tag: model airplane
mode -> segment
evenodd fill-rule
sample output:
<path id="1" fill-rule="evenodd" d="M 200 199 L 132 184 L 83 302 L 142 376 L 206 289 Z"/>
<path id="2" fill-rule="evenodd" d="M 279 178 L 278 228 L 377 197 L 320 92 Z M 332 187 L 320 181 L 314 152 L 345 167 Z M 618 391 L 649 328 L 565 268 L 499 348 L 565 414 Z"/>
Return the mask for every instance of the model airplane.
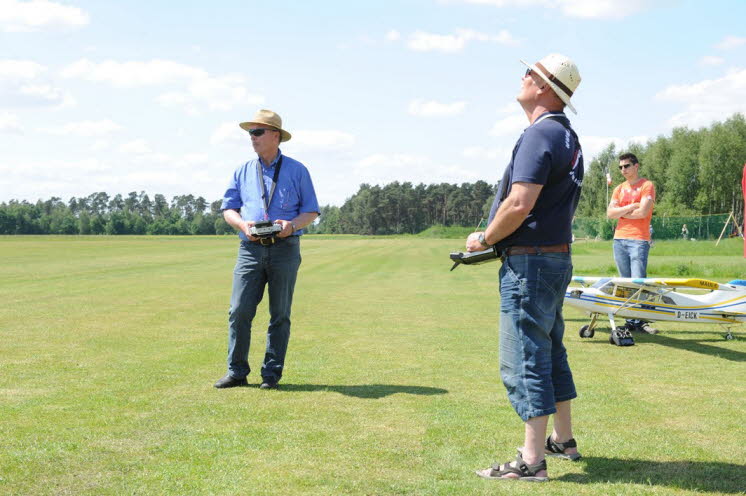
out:
<path id="1" fill-rule="evenodd" d="M 726 339 L 733 339 L 731 327 L 746 322 L 746 280 L 736 280 L 723 284 L 703 279 L 622 278 L 573 276 L 572 281 L 582 287 L 569 286 L 564 297 L 565 303 L 590 313 L 591 317 L 590 323 L 581 327 L 578 334 L 583 338 L 589 338 L 594 336 L 597 319 L 600 314 L 608 316 L 612 331 L 616 331 L 615 317 L 638 319 L 645 321 L 668 321 L 694 323 L 714 323 L 723 325 L 727 329 Z"/>

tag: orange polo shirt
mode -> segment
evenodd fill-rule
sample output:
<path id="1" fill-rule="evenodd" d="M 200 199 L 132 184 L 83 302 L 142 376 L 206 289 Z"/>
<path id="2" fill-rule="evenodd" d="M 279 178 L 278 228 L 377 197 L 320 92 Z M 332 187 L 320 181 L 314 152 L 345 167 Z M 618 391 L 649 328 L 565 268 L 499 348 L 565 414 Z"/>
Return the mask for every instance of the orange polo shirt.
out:
<path id="1" fill-rule="evenodd" d="M 618 206 L 625 206 L 634 203 L 639 203 L 645 198 L 649 198 L 655 203 L 655 188 L 652 182 L 644 178 L 639 178 L 638 182 L 633 186 L 626 181 L 615 188 L 612 195 L 612 201 L 616 200 Z M 650 241 L 650 234 L 649 229 L 652 216 L 652 208 L 647 217 L 639 219 L 633 219 L 619 218 L 615 232 L 614 239 L 624 239 L 643 240 Z"/>

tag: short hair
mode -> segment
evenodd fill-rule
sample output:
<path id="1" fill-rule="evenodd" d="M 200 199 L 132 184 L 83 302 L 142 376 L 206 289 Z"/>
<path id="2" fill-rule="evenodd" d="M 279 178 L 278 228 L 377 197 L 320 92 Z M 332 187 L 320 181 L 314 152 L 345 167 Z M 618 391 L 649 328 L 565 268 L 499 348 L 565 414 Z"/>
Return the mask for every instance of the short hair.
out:
<path id="1" fill-rule="evenodd" d="M 639 164 L 638 158 L 637 158 L 635 154 L 631 153 L 625 153 L 621 155 L 620 154 L 619 159 L 620 161 L 625 160 L 629 160 L 634 164 Z"/>

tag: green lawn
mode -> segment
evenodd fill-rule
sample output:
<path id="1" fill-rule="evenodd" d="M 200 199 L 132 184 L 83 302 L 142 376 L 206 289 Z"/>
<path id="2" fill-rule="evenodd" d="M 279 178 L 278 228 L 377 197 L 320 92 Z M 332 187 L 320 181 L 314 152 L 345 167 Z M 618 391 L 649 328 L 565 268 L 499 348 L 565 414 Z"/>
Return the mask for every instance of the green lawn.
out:
<path id="1" fill-rule="evenodd" d="M 293 329 L 285 375 L 279 391 L 260 391 L 258 374 L 249 375 L 250 388 L 215 390 L 211 384 L 225 373 L 228 298 L 237 243 L 234 237 L 0 237 L 0 494 L 148 494 L 354 495 L 589 494 L 740 494 L 746 490 L 746 439 L 743 426 L 746 409 L 746 335 L 736 329 L 737 340 L 725 341 L 719 328 L 660 323 L 661 335 L 637 336 L 634 348 L 610 347 L 605 327 L 592 339 L 580 339 L 576 333 L 587 317 L 568 308 L 566 341 L 580 397 L 574 404 L 576 434 L 584 459 L 577 463 L 549 459 L 550 483 L 542 485 L 481 480 L 473 470 L 513 457 L 522 439 L 523 425 L 508 404 L 497 370 L 498 326 L 497 263 L 449 271 L 448 252 L 463 247 L 461 239 L 310 237 L 303 240 L 303 262 L 295 295 Z M 740 240 L 720 242 L 659 241 L 651 251 L 651 276 L 702 276 L 723 282 L 746 275 Z M 575 244 L 575 273 L 585 275 L 614 274 L 610 242 L 580 243 Z M 267 315 L 265 299 L 258 314 L 250 362 L 256 372 L 260 368 Z"/>

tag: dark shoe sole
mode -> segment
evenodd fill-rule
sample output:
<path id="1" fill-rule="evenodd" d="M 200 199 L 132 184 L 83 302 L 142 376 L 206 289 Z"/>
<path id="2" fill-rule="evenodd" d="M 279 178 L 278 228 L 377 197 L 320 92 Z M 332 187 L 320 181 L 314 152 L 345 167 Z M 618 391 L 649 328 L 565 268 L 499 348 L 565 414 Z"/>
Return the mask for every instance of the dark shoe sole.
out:
<path id="1" fill-rule="evenodd" d="M 220 389 L 236 387 L 247 387 L 248 385 L 246 378 L 240 380 L 236 379 L 232 379 L 231 381 L 224 381 L 220 380 L 214 384 L 214 387 Z"/>

